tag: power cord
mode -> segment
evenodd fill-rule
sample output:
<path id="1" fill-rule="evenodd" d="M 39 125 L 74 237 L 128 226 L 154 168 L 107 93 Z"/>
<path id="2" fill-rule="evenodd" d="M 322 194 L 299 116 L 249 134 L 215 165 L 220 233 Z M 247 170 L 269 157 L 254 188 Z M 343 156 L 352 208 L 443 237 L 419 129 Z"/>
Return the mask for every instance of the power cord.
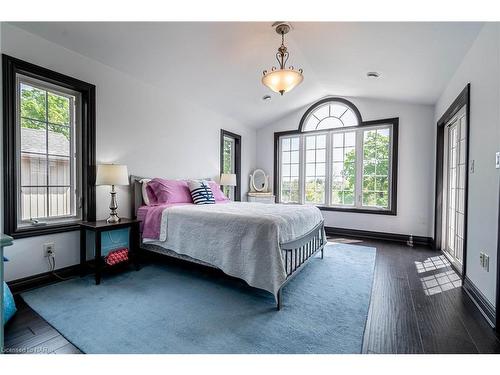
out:
<path id="1" fill-rule="evenodd" d="M 75 276 L 66 278 L 59 275 L 55 272 L 56 266 L 56 262 L 54 254 L 53 253 L 48 256 L 47 255 L 47 260 L 49 268 L 49 272 L 54 276 L 60 280 L 65 281 L 75 278 Z"/>

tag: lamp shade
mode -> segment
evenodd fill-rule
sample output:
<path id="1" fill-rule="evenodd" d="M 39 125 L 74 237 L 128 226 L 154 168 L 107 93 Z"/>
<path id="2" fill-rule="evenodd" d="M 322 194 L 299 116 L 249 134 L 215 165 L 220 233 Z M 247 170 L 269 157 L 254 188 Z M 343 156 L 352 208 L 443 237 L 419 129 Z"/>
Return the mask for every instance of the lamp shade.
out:
<path id="1" fill-rule="evenodd" d="M 220 185 L 225 186 L 235 186 L 237 185 L 236 180 L 236 174 L 229 174 L 223 173 L 221 176 L 220 181 Z"/>
<path id="2" fill-rule="evenodd" d="M 128 170 L 126 165 L 104 164 L 97 166 L 96 185 L 129 185 L 128 174 Z"/>
<path id="3" fill-rule="evenodd" d="M 278 92 L 282 95 L 286 92 L 289 92 L 303 81 L 303 76 L 300 71 L 298 71 L 291 69 L 278 69 L 280 70 L 275 70 L 266 74 L 262 78 L 262 83 L 273 91 Z"/>

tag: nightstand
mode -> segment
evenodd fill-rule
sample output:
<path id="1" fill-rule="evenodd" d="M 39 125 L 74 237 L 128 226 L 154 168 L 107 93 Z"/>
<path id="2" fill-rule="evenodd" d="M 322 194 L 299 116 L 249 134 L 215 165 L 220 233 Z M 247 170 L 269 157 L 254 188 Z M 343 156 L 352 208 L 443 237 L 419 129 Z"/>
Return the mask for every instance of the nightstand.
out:
<path id="1" fill-rule="evenodd" d="M 105 220 L 95 221 L 94 222 L 86 221 L 80 222 L 80 272 L 83 277 L 86 274 L 88 269 L 87 256 L 87 232 L 94 232 L 94 242 L 95 246 L 94 253 L 94 258 L 95 280 L 96 285 L 100 284 L 102 272 L 105 268 L 114 267 L 105 265 L 101 255 L 101 236 L 103 232 L 117 230 L 115 229 L 129 228 L 129 262 L 134 264 L 137 271 L 139 268 L 138 258 L 139 244 L 139 229 L 140 221 L 131 219 L 122 219 L 117 223 L 109 223 Z"/>

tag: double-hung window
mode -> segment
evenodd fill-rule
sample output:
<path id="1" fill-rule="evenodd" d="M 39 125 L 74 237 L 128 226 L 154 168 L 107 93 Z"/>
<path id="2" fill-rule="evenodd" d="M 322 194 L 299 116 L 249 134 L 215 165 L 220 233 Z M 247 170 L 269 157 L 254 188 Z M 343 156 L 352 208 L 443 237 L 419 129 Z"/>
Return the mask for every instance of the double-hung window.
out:
<path id="1" fill-rule="evenodd" d="M 366 122 L 362 122 L 360 113 L 354 105 L 346 100 L 334 98 L 321 101 L 312 106 L 303 117 L 298 131 L 275 133 L 275 163 L 277 176 L 275 189 L 280 203 L 314 204 L 322 209 L 387 214 L 396 214 L 397 156 L 398 118 Z"/>
<path id="2" fill-rule="evenodd" d="M 51 223 L 81 219 L 81 163 L 77 162 L 80 156 L 79 122 L 80 116 L 80 96 L 78 92 L 23 75 L 17 75 L 16 90 L 18 96 L 16 105 L 18 144 L 17 160 L 18 182 L 17 190 L 18 202 L 18 227 L 44 223 Z"/>
<path id="3" fill-rule="evenodd" d="M 4 208 L 3 206 L 5 232 L 17 238 L 79 229 L 78 220 L 95 220 L 95 86 L 87 83 L 6 55 L 2 55 L 4 84 L 3 108 L 4 112 Z"/>

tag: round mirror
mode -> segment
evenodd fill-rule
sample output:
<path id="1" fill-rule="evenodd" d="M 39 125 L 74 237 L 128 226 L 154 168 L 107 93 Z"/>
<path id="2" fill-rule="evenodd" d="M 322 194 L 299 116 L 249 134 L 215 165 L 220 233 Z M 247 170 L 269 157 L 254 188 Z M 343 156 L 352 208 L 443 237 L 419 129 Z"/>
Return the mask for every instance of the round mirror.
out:
<path id="1" fill-rule="evenodd" d="M 252 177 L 252 186 L 255 191 L 259 192 L 263 192 L 267 190 L 268 184 L 268 179 L 265 173 L 262 169 L 257 169 L 253 172 Z"/>

